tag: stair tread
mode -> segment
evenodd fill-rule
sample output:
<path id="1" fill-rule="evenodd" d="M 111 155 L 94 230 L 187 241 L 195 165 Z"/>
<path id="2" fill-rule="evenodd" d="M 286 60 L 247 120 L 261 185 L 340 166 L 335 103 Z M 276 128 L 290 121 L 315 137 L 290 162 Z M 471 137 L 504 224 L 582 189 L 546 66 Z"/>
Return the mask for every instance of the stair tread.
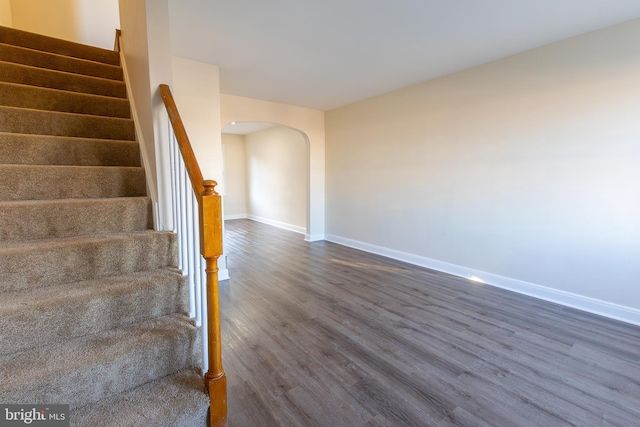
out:
<path id="1" fill-rule="evenodd" d="M 110 117 L 100 116 L 96 116 L 91 114 L 77 113 L 67 112 L 53 111 L 49 111 L 31 108 L 19 107 L 6 106 L 0 104 L 0 109 L 9 111 L 26 112 L 24 113 L 33 112 L 44 112 L 56 115 L 72 117 L 86 117 L 91 118 L 95 117 L 102 120 L 106 121 L 121 122 L 133 123 L 133 119 L 129 118 Z M 5 133 L 15 133 L 13 132 L 2 132 Z M 68 135 L 69 137 L 73 137 L 73 135 Z M 58 135 L 61 136 L 68 136 L 66 135 Z M 104 139 L 112 140 L 108 138 Z"/>
<path id="2" fill-rule="evenodd" d="M 5 355 L 28 349 L 40 345 L 49 345 L 60 341 L 127 325 L 147 319 L 175 313 L 186 313 L 188 309 L 188 302 L 185 278 L 176 268 L 167 267 L 155 270 L 138 272 L 117 276 L 57 285 L 39 289 L 5 293 L 0 300 L 0 340 L 3 344 L 0 353 Z"/>
<path id="3" fill-rule="evenodd" d="M 0 292 L 10 292 L 34 288 L 42 288 L 53 285 L 113 276 L 165 267 L 176 267 L 177 260 L 176 236 L 172 232 L 147 230 L 134 232 L 46 239 L 41 240 L 8 242 L 0 244 Z"/>
<path id="4" fill-rule="evenodd" d="M 149 196 L 139 196 L 135 197 L 100 198 L 90 199 L 78 199 L 74 198 L 70 199 L 33 200 L 22 200 L 0 201 L 0 207 L 14 207 L 19 206 L 32 207 L 49 205 L 54 206 L 58 205 L 62 206 L 67 205 L 87 205 L 104 203 L 105 204 L 109 204 L 126 203 L 135 200 L 150 200 Z"/>
<path id="5" fill-rule="evenodd" d="M 61 139 L 73 141 L 97 142 L 101 141 L 107 143 L 118 143 L 116 142 L 131 144 L 138 144 L 137 141 L 126 140 L 109 139 L 91 138 L 83 137 L 79 137 L 60 135 L 43 135 L 24 133 L 4 132 L 0 131 L 0 140 L 5 137 L 16 138 L 24 138 L 28 139 L 32 138 L 43 139 L 57 140 Z"/>
<path id="6" fill-rule="evenodd" d="M 118 169 L 129 170 L 145 170 L 140 166 L 113 166 L 91 165 L 41 165 L 19 164 L 0 164 L 0 168 L 19 169 L 28 169 L 33 168 L 41 170 L 92 170 L 90 169 L 99 170 L 114 170 Z"/>
<path id="7" fill-rule="evenodd" d="M 59 238 L 53 238 L 28 241 L 6 242 L 0 245 L 0 255 L 24 248 L 52 248 L 73 246 L 91 244 L 95 244 L 110 241 L 116 241 L 132 239 L 143 236 L 165 236 L 172 235 L 172 232 L 166 231 L 147 230 L 143 231 L 117 233 L 99 234 L 83 236 L 78 236 Z"/>
<path id="8" fill-rule="evenodd" d="M 79 408 L 71 412 L 70 419 L 73 424 L 78 427 L 100 426 L 105 427 L 119 427 L 123 426 L 134 427 L 161 426 L 184 427 L 204 427 L 208 425 L 207 415 L 209 406 L 209 398 L 204 389 L 202 375 L 197 369 L 187 369 L 165 377 L 105 400 L 97 404 Z"/>
<path id="9" fill-rule="evenodd" d="M 63 136 L 0 132 L 0 164 L 62 165 L 75 166 L 140 166 L 140 150 L 138 141 Z"/>
<path id="10" fill-rule="evenodd" d="M 0 42 L 46 52 L 55 53 L 71 57 L 81 58 L 113 65 L 119 65 L 119 54 L 114 51 L 48 36 L 33 33 L 8 27 L 0 26 Z"/>
<path id="11" fill-rule="evenodd" d="M 129 197 L 94 199 L 20 200 L 0 201 L 0 222 L 4 225 L 0 230 L 0 242 L 37 240 L 49 238 L 148 230 L 153 228 L 151 198 L 144 196 Z"/>
<path id="12" fill-rule="evenodd" d="M 119 65 L 115 65 L 48 52 L 4 43 L 0 43 L 0 60 L 15 63 L 77 74 L 106 78 L 119 81 L 123 81 L 123 76 L 122 69 Z"/>
<path id="13" fill-rule="evenodd" d="M 195 345 L 198 339 L 198 331 L 190 319 L 181 314 L 171 314 L 130 325 L 76 338 L 7 355 L 0 356 L 0 400 L 4 403 L 70 403 L 74 408 L 95 402 L 103 393 L 114 394 L 192 366 L 195 361 Z M 150 358 L 155 358 L 154 363 L 148 363 Z"/>
<path id="14" fill-rule="evenodd" d="M 136 139 L 134 123 L 132 119 L 128 118 L 109 117 L 75 113 L 42 110 L 26 108 L 5 106 L 0 105 L 0 132 L 9 133 L 67 136 L 74 137 L 110 139 L 117 140 L 129 140 L 133 141 Z"/>
<path id="15" fill-rule="evenodd" d="M 145 172 L 143 168 L 130 166 L 84 166 L 0 164 L 0 200 L 36 200 L 82 198 L 99 198 L 145 196 L 146 192 Z"/>
<path id="16" fill-rule="evenodd" d="M 96 295 L 113 293 L 112 289 L 124 289 L 129 281 L 149 281 L 161 276 L 167 275 L 181 277 L 179 270 L 171 266 L 154 270 L 143 271 L 109 277 L 62 284 L 34 290 L 25 290 L 14 292 L 3 293 L 0 302 L 0 311 L 3 315 L 7 313 L 41 306 L 51 301 L 59 303 L 65 300 L 82 299 Z"/>
<path id="17" fill-rule="evenodd" d="M 97 94 L 119 98 L 127 98 L 125 82 L 121 81 L 86 75 L 78 74 L 9 62 L 4 61 L 0 61 L 0 73 L 1 81 L 13 83 L 27 84 L 33 86 L 65 90 L 73 92 Z"/>
<path id="18" fill-rule="evenodd" d="M 3 106 L 25 108 L 39 110 L 84 114 L 110 117 L 131 118 L 128 99 L 117 98 L 96 94 L 68 91 L 60 89 L 35 86 L 19 83 L 4 82 L 0 81 L 0 97 Z"/>

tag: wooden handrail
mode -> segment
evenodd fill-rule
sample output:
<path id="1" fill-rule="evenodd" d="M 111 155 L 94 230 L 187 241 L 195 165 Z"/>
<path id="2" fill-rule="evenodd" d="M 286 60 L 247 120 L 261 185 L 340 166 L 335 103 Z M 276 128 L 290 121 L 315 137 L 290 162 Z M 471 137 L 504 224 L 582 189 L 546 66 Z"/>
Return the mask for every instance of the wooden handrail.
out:
<path id="1" fill-rule="evenodd" d="M 114 48 L 113 50 L 117 52 L 120 52 L 121 50 L 121 29 L 116 29 L 115 32 Z"/>
<path id="2" fill-rule="evenodd" d="M 219 290 L 217 261 L 222 252 L 222 220 L 221 197 L 215 190 L 216 182 L 212 180 L 204 180 L 199 166 L 169 87 L 164 84 L 160 86 L 161 95 L 174 131 L 179 148 L 198 203 L 199 221 L 200 251 L 206 263 L 206 295 L 208 311 L 207 319 L 208 341 L 208 370 L 204 377 L 205 386 L 210 398 L 210 417 L 209 424 L 213 427 L 225 426 L 227 419 L 227 396 L 226 375 L 222 366 Z"/>
<path id="3" fill-rule="evenodd" d="M 204 190 L 204 180 L 199 166 L 188 137 L 185 128 L 170 90 L 169 86 L 161 83 L 160 87 L 161 95 L 163 100 L 179 146 L 182 156 L 184 160 L 186 169 L 193 187 L 194 191 L 197 196 L 201 195 Z"/>

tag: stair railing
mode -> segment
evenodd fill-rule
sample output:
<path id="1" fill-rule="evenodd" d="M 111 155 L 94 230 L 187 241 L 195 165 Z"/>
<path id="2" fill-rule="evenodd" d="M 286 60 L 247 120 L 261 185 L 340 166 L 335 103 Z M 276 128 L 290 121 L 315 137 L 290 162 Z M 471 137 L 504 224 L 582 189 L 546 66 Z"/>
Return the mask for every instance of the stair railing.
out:
<path id="1" fill-rule="evenodd" d="M 227 412 L 227 396 L 226 377 L 222 365 L 218 271 L 217 260 L 222 254 L 222 221 L 221 198 L 215 190 L 216 182 L 211 180 L 204 180 L 170 89 L 168 85 L 160 85 L 161 95 L 168 114 L 172 130 L 170 128 L 171 142 L 170 152 L 172 192 L 174 220 L 174 232 L 178 234 L 179 266 L 189 280 L 190 314 L 202 328 L 203 336 L 203 367 L 206 371 L 204 378 L 206 388 L 210 397 L 210 426 L 226 426 Z"/>

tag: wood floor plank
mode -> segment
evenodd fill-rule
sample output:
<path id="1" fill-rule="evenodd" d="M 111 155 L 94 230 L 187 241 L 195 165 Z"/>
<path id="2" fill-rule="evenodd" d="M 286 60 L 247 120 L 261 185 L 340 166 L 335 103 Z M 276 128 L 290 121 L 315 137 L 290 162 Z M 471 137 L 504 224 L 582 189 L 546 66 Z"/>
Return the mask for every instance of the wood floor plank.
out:
<path id="1" fill-rule="evenodd" d="M 640 424 L 640 328 L 515 293 L 326 242 L 307 243 L 297 234 L 247 220 L 226 221 L 225 245 L 231 279 L 221 283 L 223 361 L 229 384 L 229 426 L 234 427 L 273 426 L 389 427 L 408 426 L 628 426 Z"/>

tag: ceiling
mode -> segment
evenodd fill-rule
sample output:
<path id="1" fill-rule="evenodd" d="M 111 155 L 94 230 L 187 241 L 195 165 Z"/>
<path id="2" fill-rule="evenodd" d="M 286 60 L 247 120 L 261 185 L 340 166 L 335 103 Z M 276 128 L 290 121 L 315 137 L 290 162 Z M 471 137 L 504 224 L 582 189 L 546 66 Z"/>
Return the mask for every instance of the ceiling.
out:
<path id="1" fill-rule="evenodd" d="M 242 135 L 245 135 L 263 130 L 268 129 L 277 125 L 273 123 L 265 122 L 233 122 L 225 125 L 222 130 L 222 133 Z"/>
<path id="2" fill-rule="evenodd" d="M 570 37 L 640 17 L 640 1 L 631 0 L 234 0 L 169 0 L 172 54 L 178 56 L 219 66 L 222 93 L 327 110 L 461 70 Z"/>

